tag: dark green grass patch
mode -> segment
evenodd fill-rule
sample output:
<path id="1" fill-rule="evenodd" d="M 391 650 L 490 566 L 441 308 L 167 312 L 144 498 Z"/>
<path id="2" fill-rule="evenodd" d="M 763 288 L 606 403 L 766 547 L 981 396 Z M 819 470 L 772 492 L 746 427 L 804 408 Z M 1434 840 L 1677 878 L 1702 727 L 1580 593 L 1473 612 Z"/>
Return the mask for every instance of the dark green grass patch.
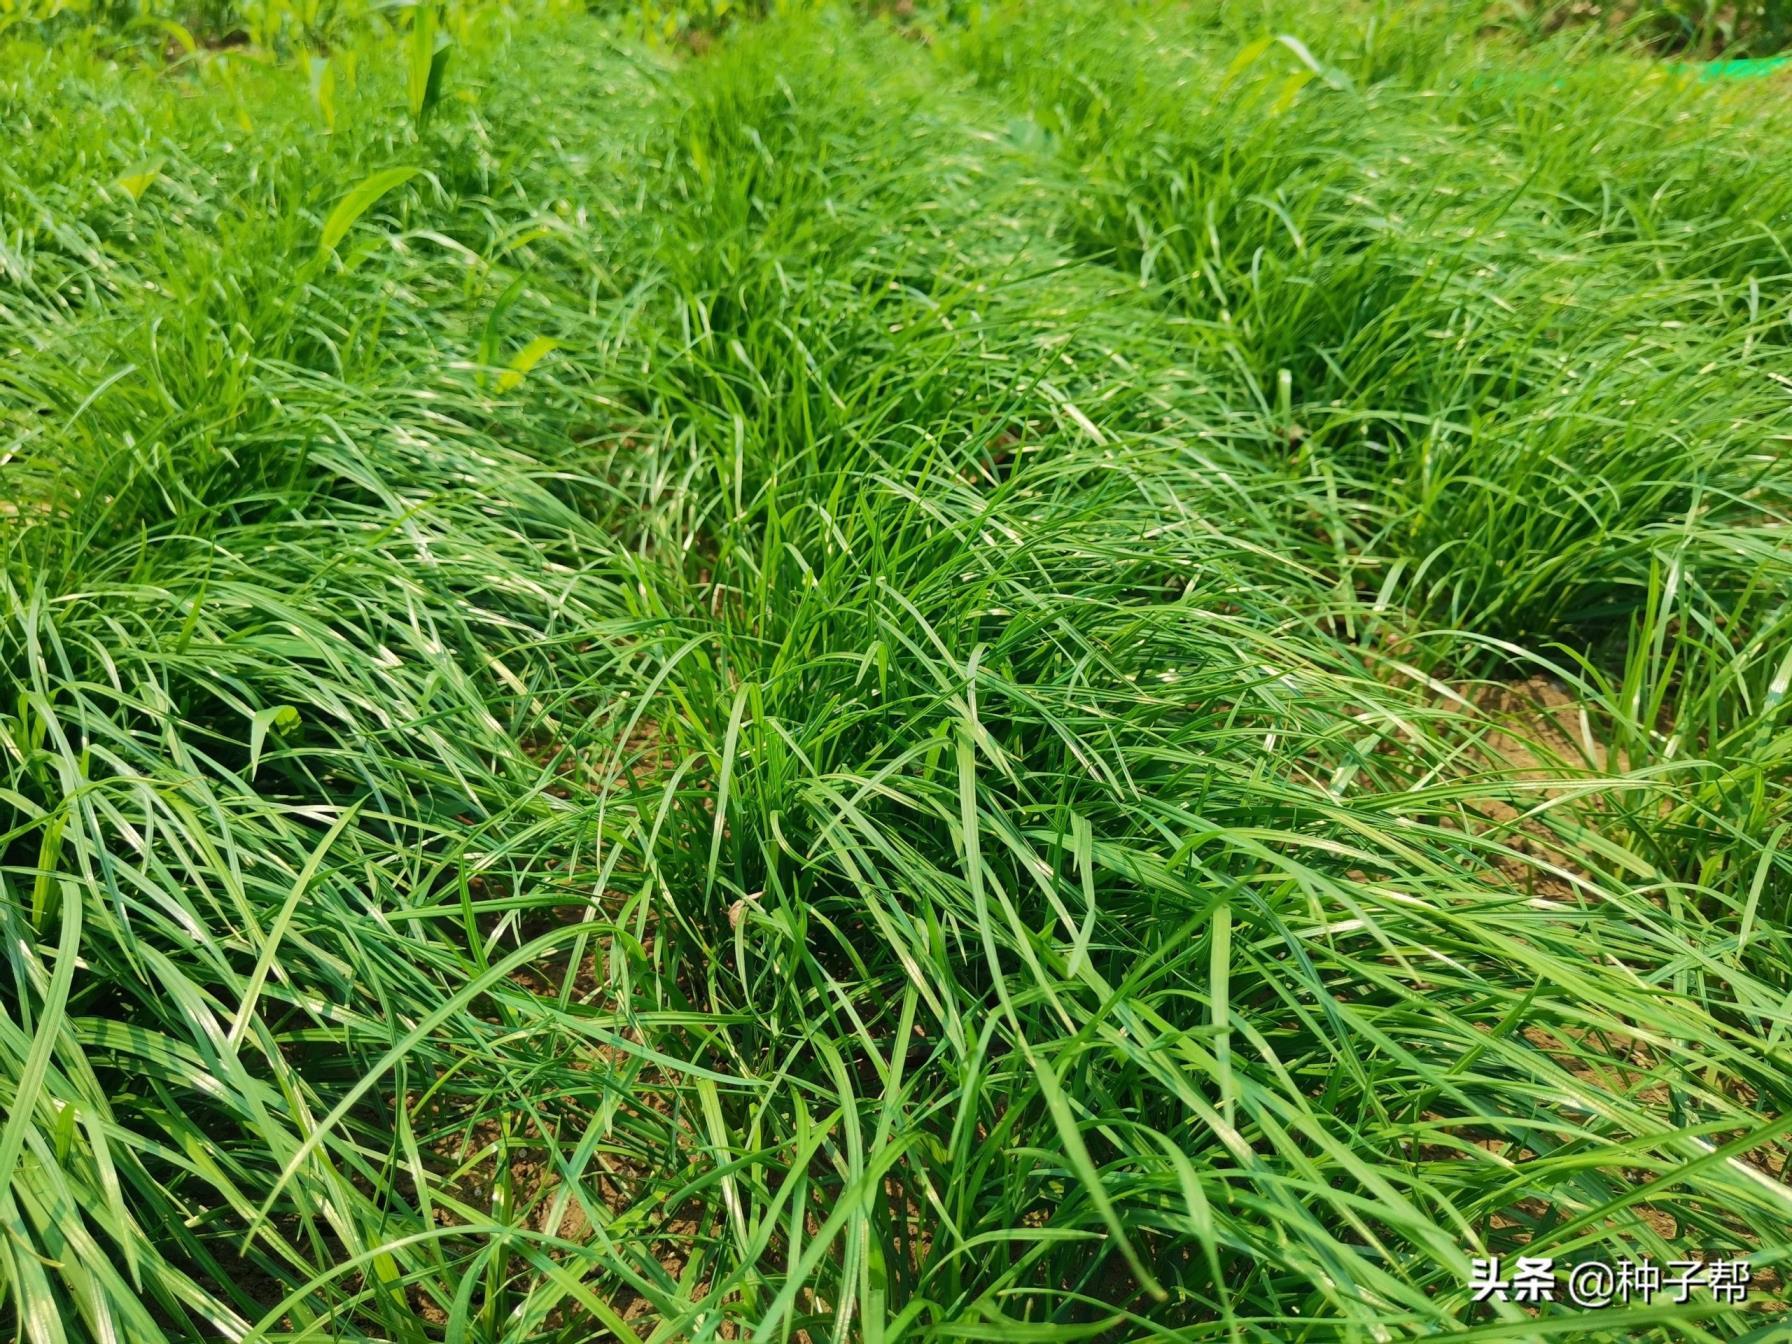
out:
<path id="1" fill-rule="evenodd" d="M 454 96 L 418 116 L 403 65 L 368 38 L 326 113 L 313 68 L 20 48 L 0 93 L 26 130 L 0 154 L 0 434 L 5 562 L 0 604 L 0 1318 L 23 1340 L 667 1341 L 685 1339 L 1730 1339 L 1769 1327 L 1792 1216 L 1787 1174 L 1787 433 L 1776 196 L 1749 176 L 1774 156 L 1751 103 L 1647 79 L 1610 54 L 1574 72 L 1476 34 L 1442 8 L 1239 16 L 1152 6 L 1099 14 L 1054 7 L 883 17 L 830 8 L 737 26 L 706 55 L 648 53 L 593 19 L 457 31 Z M 1755 1307 L 1475 1304 L 1472 1256 L 1675 1260 L 1707 1249 L 1755 1258 Z M 1517 718 L 1470 675 L 1548 677 L 1555 709 Z M 1566 150 L 1495 80 L 1546 75 Z M 1714 128 L 1713 171 L 1693 160 L 1696 117 Z"/>

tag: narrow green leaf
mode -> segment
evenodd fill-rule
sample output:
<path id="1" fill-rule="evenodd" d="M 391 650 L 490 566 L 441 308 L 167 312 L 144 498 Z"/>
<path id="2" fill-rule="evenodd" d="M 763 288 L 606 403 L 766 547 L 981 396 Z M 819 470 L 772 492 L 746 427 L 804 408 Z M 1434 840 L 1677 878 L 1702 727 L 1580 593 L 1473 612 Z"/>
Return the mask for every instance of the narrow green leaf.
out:
<path id="1" fill-rule="evenodd" d="M 261 950 L 226 1038 L 226 1046 L 232 1050 L 238 1048 L 251 1022 L 261 990 L 271 970 L 281 941 L 303 896 L 310 885 L 330 847 L 353 821 L 361 808 L 359 802 L 345 809 L 314 848 L 292 886 L 262 941 Z"/>

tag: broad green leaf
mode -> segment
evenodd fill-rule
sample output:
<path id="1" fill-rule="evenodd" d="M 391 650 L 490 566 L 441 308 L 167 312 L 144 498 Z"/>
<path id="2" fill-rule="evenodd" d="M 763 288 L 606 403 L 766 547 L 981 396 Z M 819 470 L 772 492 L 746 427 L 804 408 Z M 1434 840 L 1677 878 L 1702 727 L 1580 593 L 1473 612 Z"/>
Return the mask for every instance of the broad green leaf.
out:
<path id="1" fill-rule="evenodd" d="M 382 170 L 366 178 L 344 196 L 327 217 L 321 231 L 319 249 L 321 253 L 331 252 L 360 217 L 385 194 L 416 176 L 419 170 L 411 166 L 399 166 Z"/>
<path id="2" fill-rule="evenodd" d="M 279 705 L 257 711 L 251 721 L 249 752 L 248 775 L 252 780 L 256 775 L 264 741 L 270 727 L 286 732 L 296 728 L 300 722 L 299 712 L 290 705 Z"/>
<path id="3" fill-rule="evenodd" d="M 1270 106 L 1269 115 L 1278 116 L 1286 112 L 1303 88 L 1316 77 L 1311 70 L 1301 69 L 1290 74 L 1281 82 L 1276 95 Z"/>
<path id="4" fill-rule="evenodd" d="M 334 130 L 335 126 L 336 69 L 334 61 L 328 57 L 312 56 L 309 61 L 309 87 L 313 101 L 318 108 L 327 128 Z"/>
<path id="5" fill-rule="evenodd" d="M 191 56 L 197 52 L 198 44 L 192 32 L 183 24 L 170 18 L 156 17 L 147 21 L 165 33 L 175 41 L 186 55 Z"/>
<path id="6" fill-rule="evenodd" d="M 34 881 L 31 914 L 33 926 L 41 931 L 52 908 L 51 892 L 58 889 L 57 867 L 61 850 L 64 828 L 68 818 L 68 811 L 57 811 L 46 824 L 40 841 L 36 876 Z"/>
<path id="7" fill-rule="evenodd" d="M 440 97 L 452 40 L 440 28 L 440 12 L 435 2 L 415 5 L 405 47 L 407 105 L 414 123 L 420 127 L 425 123 Z"/>
<path id="8" fill-rule="evenodd" d="M 125 191 L 133 201 L 139 201 L 160 176 L 160 163 L 139 172 L 122 176 L 116 180 L 116 185 Z"/>
<path id="9" fill-rule="evenodd" d="M 520 384 L 524 378 L 545 356 L 559 347 L 558 341 L 544 337 L 536 337 L 529 342 L 509 360 L 506 369 L 498 376 L 497 387 L 498 392 L 505 392 Z"/>
<path id="10" fill-rule="evenodd" d="M 1226 87 L 1267 52 L 1274 40 L 1272 37 L 1263 37 L 1250 42 L 1237 53 L 1224 71 L 1221 82 L 1221 88 Z"/>

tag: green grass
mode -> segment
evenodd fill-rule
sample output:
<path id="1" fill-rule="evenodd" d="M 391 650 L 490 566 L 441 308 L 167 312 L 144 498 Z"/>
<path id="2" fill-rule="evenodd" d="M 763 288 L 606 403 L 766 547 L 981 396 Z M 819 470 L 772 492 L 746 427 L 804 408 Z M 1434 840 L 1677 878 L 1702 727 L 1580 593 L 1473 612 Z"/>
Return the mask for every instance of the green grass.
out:
<path id="1" fill-rule="evenodd" d="M 1792 708 L 1792 383 L 1781 372 L 1792 310 L 1792 164 L 1772 84 L 1699 84 L 1571 31 L 1520 48 L 1447 5 L 818 9 L 732 24 L 702 55 L 640 46 L 633 19 L 453 10 L 445 78 L 409 20 L 330 27 L 327 87 L 305 44 L 188 52 L 55 19 L 1 48 L 0 403 L 0 1099 L 0 1322 L 19 1340 L 675 1341 L 1768 1339 L 1792 1268 Z M 1519 1308 L 1471 1301 L 1470 1257 L 1751 1257 L 1751 1304 Z M 1552 711 L 1508 712 L 1516 685 L 1548 688 Z"/>

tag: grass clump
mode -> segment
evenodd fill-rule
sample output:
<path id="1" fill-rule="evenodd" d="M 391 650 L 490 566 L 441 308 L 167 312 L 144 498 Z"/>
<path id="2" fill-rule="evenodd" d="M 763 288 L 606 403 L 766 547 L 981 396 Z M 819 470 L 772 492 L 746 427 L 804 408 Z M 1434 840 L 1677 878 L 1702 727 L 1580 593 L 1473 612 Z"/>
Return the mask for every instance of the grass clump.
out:
<path id="1" fill-rule="evenodd" d="M 0 92 L 41 145 L 1 166 L 6 495 L 1 710 L 0 1313 L 25 1340 L 1057 1339 L 1736 1339 L 1773 1328 L 1792 1204 L 1787 1178 L 1786 471 L 1773 201 L 1689 173 L 1654 197 L 1643 180 L 1710 128 L 1731 170 L 1772 159 L 1771 133 L 1733 93 L 1655 82 L 1612 53 L 1564 74 L 1560 50 L 1505 47 L 1433 9 L 1399 27 L 1282 8 L 1266 27 L 1157 5 L 1101 15 L 1054 7 L 879 17 L 839 8 L 737 24 L 703 55 L 653 54 L 593 17 L 458 28 L 457 97 L 419 103 L 378 35 L 331 55 L 362 70 L 326 116 L 309 72 L 276 65 L 232 83 L 67 42 L 12 65 Z M 1710 1250 L 1755 1262 L 1753 1303 L 1477 1303 L 1471 1257 L 1680 1258 Z M 1601 153 L 1549 150 L 1498 77 L 1543 80 Z M 118 108 L 118 128 L 71 129 L 77 106 Z"/>

